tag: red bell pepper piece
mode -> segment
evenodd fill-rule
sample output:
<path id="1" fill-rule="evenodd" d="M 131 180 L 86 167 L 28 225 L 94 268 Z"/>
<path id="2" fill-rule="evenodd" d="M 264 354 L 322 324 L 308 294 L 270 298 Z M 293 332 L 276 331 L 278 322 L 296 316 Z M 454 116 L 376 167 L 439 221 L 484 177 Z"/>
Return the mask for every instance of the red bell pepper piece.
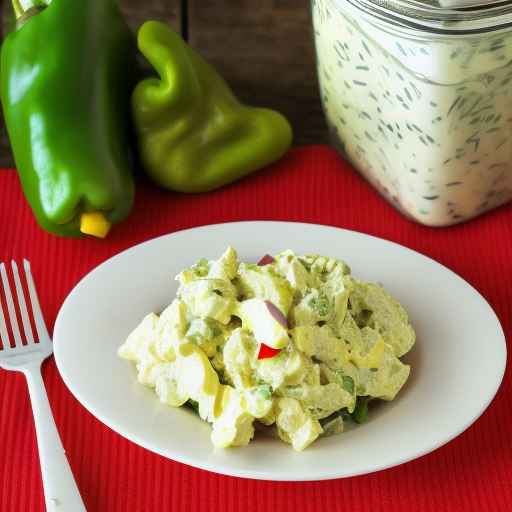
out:
<path id="1" fill-rule="evenodd" d="M 271 358 L 274 357 L 279 354 L 281 350 L 280 349 L 276 349 L 267 345 L 261 342 L 258 354 L 258 360 Z"/>

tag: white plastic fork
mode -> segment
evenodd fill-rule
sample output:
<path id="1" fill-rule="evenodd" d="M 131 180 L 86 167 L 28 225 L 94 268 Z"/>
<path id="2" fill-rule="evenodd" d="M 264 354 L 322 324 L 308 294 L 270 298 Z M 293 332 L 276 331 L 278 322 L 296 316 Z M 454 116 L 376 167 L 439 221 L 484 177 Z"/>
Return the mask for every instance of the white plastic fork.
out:
<path id="1" fill-rule="evenodd" d="M 15 308 L 13 296 L 10 287 L 5 263 L 0 263 L 0 275 L 6 301 L 6 307 L 10 323 L 14 344 L 11 349 L 5 316 L 0 302 L 0 337 L 3 346 L 0 350 L 0 368 L 23 372 L 27 380 L 35 424 L 46 507 L 48 512 L 81 512 L 86 510 L 72 473 L 55 424 L 49 403 L 41 373 L 41 363 L 53 353 L 52 343 L 43 318 L 28 260 L 23 260 L 23 264 L 29 296 L 39 343 L 35 343 L 24 293 L 17 264 L 12 260 L 12 271 L 20 314 L 27 344 L 23 345 Z"/>

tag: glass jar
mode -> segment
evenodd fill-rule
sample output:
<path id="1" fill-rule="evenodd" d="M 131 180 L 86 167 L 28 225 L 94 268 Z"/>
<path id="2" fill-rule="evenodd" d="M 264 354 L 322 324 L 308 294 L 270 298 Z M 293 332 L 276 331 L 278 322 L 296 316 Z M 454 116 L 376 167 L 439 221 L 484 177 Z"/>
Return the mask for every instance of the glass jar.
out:
<path id="1" fill-rule="evenodd" d="M 312 8 L 319 80 L 323 106 L 334 144 L 365 178 L 401 211 L 418 222 L 433 226 L 451 225 L 469 219 L 512 200 L 512 2 L 494 3 L 462 0 L 312 0 Z"/>

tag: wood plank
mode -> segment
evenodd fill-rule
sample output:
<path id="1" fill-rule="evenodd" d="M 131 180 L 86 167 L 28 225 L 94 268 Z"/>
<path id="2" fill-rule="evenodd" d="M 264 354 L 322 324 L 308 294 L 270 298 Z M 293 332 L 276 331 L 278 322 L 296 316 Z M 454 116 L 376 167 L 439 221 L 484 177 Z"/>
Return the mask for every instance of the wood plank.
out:
<path id="1" fill-rule="evenodd" d="M 290 120 L 294 129 L 294 144 L 327 142 L 327 130 L 320 102 L 316 76 L 315 55 L 310 14 L 309 0 L 207 0 L 189 0 L 189 42 L 197 51 L 218 69 L 242 101 L 279 110 Z"/>
<path id="2" fill-rule="evenodd" d="M 180 4 L 179 0 L 121 0 L 120 2 L 124 14 L 130 26 L 136 31 L 141 24 L 148 20 L 152 19 L 168 23 L 176 30 L 180 31 Z"/>

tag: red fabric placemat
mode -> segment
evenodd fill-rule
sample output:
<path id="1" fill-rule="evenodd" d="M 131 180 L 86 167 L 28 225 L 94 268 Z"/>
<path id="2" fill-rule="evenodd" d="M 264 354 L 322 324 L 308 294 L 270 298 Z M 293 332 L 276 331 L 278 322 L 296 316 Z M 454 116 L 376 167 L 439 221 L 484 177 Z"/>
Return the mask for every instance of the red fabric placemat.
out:
<path id="1" fill-rule="evenodd" d="M 512 207 L 504 207 L 463 225 L 440 229 L 426 228 L 406 220 L 386 203 L 327 146 L 312 146 L 293 150 L 283 161 L 251 177 L 214 193 L 197 196 L 166 193 L 139 179 L 135 209 L 129 220 L 113 230 L 107 241 L 61 239 L 39 230 L 24 200 L 15 171 L 0 170 L 0 262 L 26 257 L 30 260 L 48 325 L 52 327 L 59 307 L 74 285 L 90 270 L 109 257 L 137 243 L 172 231 L 212 223 L 245 220 L 288 220 L 321 223 L 357 230 L 392 240 L 430 256 L 461 275 L 485 296 L 498 314 L 509 340 L 512 326 Z M 44 366 L 44 379 L 62 441 L 89 512 L 174 511 L 324 511 L 433 511 L 506 511 L 512 502 L 512 394 L 508 370 L 499 394 L 481 419 L 451 443 L 424 457 L 398 467 L 365 476 L 321 482 L 280 483 L 246 480 L 208 473 L 165 459 L 129 442 L 102 425 L 77 402 L 63 384 L 52 357 Z M 24 376 L 0 371 L 0 512 L 45 510 L 33 421 Z M 425 428 L 437 418 L 425 418 Z"/>

